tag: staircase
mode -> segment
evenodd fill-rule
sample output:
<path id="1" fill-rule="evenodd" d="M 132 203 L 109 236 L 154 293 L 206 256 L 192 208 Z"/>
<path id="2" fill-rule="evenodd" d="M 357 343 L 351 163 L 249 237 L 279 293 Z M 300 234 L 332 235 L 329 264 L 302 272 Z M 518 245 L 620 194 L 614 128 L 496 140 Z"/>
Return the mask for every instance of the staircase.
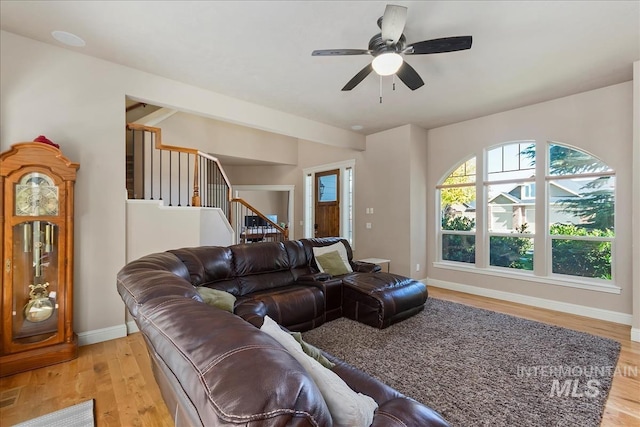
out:
<path id="1" fill-rule="evenodd" d="M 127 126 L 126 149 L 126 176 L 127 196 L 129 200 L 156 200 L 169 207 L 201 208 L 217 208 L 221 210 L 233 230 L 235 243 L 251 243 L 261 241 L 283 241 L 288 239 L 288 229 L 277 224 L 241 198 L 232 198 L 230 182 L 217 158 L 195 149 L 162 144 L 161 128 L 131 123 Z"/>

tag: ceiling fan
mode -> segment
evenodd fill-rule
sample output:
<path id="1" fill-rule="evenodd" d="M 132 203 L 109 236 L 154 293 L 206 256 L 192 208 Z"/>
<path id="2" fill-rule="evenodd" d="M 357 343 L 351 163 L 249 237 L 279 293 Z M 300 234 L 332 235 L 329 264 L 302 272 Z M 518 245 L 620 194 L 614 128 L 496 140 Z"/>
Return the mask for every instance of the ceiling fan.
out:
<path id="1" fill-rule="evenodd" d="M 369 49 L 336 49 L 314 50 L 311 56 L 373 55 L 373 61 L 356 74 L 342 89 L 342 91 L 350 91 L 362 81 L 373 71 L 382 76 L 394 74 L 413 91 L 425 85 L 422 79 L 415 70 L 404 60 L 403 55 L 417 55 L 449 52 L 470 49 L 472 44 L 472 36 L 449 37 L 429 40 L 418 42 L 407 45 L 405 37 L 403 33 L 407 16 L 407 8 L 402 6 L 388 4 L 385 9 L 384 15 L 378 19 L 377 23 L 382 32 L 375 35 L 369 40 Z"/>

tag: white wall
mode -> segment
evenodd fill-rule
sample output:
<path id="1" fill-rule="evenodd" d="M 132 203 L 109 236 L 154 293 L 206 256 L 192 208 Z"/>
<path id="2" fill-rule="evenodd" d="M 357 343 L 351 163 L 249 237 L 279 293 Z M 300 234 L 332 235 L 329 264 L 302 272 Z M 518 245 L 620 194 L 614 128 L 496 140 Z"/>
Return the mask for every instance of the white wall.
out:
<path id="1" fill-rule="evenodd" d="M 408 237 L 411 250 L 411 262 L 410 267 L 411 277 L 422 279 L 426 277 L 427 249 L 427 240 L 420 237 L 428 235 L 427 219 L 426 215 L 428 190 L 427 185 L 428 171 L 427 138 L 428 132 L 420 127 L 412 126 L 410 136 L 410 196 L 410 210 L 411 226 L 410 233 Z"/>
<path id="2" fill-rule="evenodd" d="M 410 177 L 409 172 L 411 126 L 407 125 L 367 136 L 366 150 L 363 154 L 363 168 L 357 172 L 356 180 L 361 183 L 356 194 L 356 201 L 360 201 L 358 205 L 358 213 L 363 220 L 356 222 L 356 241 L 360 258 L 376 257 L 390 259 L 390 270 L 396 273 L 409 275 L 411 261 L 410 256 L 411 248 L 409 244 L 410 226 Z M 365 214 L 367 207 L 375 209 L 373 214 Z M 365 228 L 365 223 L 372 223 L 372 229 Z"/>
<path id="3" fill-rule="evenodd" d="M 123 304 L 116 290 L 115 280 L 117 272 L 125 263 L 125 97 L 150 102 L 155 105 L 170 107 L 273 132 L 336 146 L 341 145 L 363 149 L 364 136 L 217 94 L 187 85 L 2 31 L 0 35 L 0 150 L 5 152 L 13 143 L 30 141 L 42 133 L 60 145 L 63 152 L 69 159 L 81 163 L 76 186 L 74 328 L 80 334 L 101 330 L 108 336 L 109 327 L 121 330 L 125 320 Z"/>
<path id="4" fill-rule="evenodd" d="M 428 276 L 431 280 L 471 285 L 480 288 L 512 293 L 602 309 L 629 315 L 632 311 L 631 237 L 632 187 L 632 102 L 633 86 L 632 81 L 612 86 L 452 125 L 430 130 L 428 134 L 428 169 L 427 222 L 430 226 L 428 240 L 430 245 L 429 254 Z M 615 271 L 616 283 L 621 289 L 620 295 L 546 284 L 541 281 L 528 281 L 443 269 L 432 264 L 436 259 L 436 229 L 435 186 L 451 168 L 474 154 L 481 158 L 483 148 L 510 141 L 524 139 L 544 142 L 551 140 L 573 145 L 600 158 L 616 171 L 616 213 Z"/>
<path id="5" fill-rule="evenodd" d="M 161 201 L 145 200 L 127 200 L 126 205 L 126 225 L 127 235 L 136 237 L 127 239 L 126 246 L 126 262 L 133 261 L 145 255 L 177 248 L 205 246 L 227 246 L 233 244 L 233 231 L 221 210 L 216 208 L 200 208 L 174 207 L 164 206 Z"/>
<path id="6" fill-rule="evenodd" d="M 221 155 L 285 164 L 296 164 L 298 156 L 297 138 L 272 133 L 207 118 L 179 112 L 156 125 L 162 128 L 163 140 L 165 144 L 194 148 L 204 151 L 214 156 Z"/>

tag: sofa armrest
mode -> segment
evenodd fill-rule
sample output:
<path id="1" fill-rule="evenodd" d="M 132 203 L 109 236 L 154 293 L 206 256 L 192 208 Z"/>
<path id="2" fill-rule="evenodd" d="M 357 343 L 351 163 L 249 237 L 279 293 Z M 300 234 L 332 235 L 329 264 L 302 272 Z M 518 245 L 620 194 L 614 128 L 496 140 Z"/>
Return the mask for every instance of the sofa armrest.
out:
<path id="1" fill-rule="evenodd" d="M 381 265 L 366 262 L 358 261 L 351 261 L 353 271 L 355 272 L 366 273 L 373 273 L 381 271 Z"/>
<path id="2" fill-rule="evenodd" d="M 449 425 L 437 412 L 414 400 L 404 397 L 399 397 L 381 404 L 376 411 L 374 415 L 374 420 L 370 427 L 419 427 L 448 427 Z"/>
<path id="3" fill-rule="evenodd" d="M 243 297 L 236 300 L 234 308 L 234 314 L 235 314 L 258 328 L 262 326 L 264 318 L 267 314 L 267 308 L 264 302 L 247 297 Z"/>

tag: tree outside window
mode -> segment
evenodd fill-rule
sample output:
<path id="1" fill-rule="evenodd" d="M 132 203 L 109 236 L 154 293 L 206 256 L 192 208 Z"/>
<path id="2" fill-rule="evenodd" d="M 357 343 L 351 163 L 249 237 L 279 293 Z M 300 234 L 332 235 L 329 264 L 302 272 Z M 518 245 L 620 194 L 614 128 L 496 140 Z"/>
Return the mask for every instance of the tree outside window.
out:
<path id="1" fill-rule="evenodd" d="M 475 263 L 475 227 L 476 193 L 475 189 L 476 171 L 476 158 L 474 157 L 462 163 L 445 179 L 440 189 L 441 221 L 441 238 L 442 248 L 441 255 L 443 260 L 470 263 Z"/>

